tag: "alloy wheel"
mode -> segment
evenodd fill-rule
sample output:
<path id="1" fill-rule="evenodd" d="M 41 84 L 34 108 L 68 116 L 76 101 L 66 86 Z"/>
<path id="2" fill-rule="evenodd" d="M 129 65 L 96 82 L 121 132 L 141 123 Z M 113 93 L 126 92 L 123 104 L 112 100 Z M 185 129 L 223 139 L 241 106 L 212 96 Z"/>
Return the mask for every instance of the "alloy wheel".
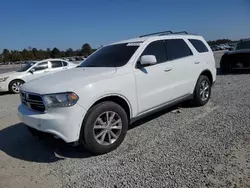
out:
<path id="1" fill-rule="evenodd" d="M 14 93 L 19 93 L 20 91 L 20 87 L 22 84 L 22 82 L 21 81 L 17 81 L 13 83 L 11 87 L 12 89 L 12 91 L 16 92 Z"/>
<path id="2" fill-rule="evenodd" d="M 201 83 L 200 88 L 200 96 L 202 101 L 206 101 L 209 97 L 210 92 L 209 88 L 210 90 L 209 86 L 210 88 L 208 81 L 207 80 L 203 80 Z"/>
<path id="3" fill-rule="evenodd" d="M 114 143 L 119 137 L 121 133 L 122 129 L 122 122 L 121 117 L 115 112 L 111 111 L 107 111 L 103 113 L 96 119 L 93 130 L 95 140 L 100 144 L 103 145 L 110 145 Z"/>

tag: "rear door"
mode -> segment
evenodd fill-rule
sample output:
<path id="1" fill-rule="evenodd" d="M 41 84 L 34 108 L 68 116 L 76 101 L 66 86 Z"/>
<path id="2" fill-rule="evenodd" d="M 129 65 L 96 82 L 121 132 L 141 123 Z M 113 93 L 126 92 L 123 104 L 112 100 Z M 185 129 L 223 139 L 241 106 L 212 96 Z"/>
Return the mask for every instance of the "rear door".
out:
<path id="1" fill-rule="evenodd" d="M 216 71 L 216 67 L 214 55 L 213 51 L 211 49 L 204 39 L 188 39 L 188 42 L 194 47 L 194 51 L 196 51 L 197 60 L 198 58 L 199 60 L 199 64 L 196 64 L 197 68 L 199 67 L 201 69 L 207 69 Z M 213 76 L 215 76 L 214 74 Z"/>
<path id="2" fill-rule="evenodd" d="M 63 66 L 63 62 L 59 60 L 52 60 L 50 61 L 51 65 L 51 74 L 62 71 L 64 67 Z"/>
<path id="3" fill-rule="evenodd" d="M 168 39 L 165 41 L 166 47 L 167 56 L 169 63 L 173 68 L 175 84 L 175 98 L 184 97 L 182 96 L 188 95 L 193 93 L 194 86 L 197 80 L 197 76 L 200 72 L 199 65 L 199 60 L 192 50 L 190 48 L 185 39 L 180 38 L 178 39 Z"/>

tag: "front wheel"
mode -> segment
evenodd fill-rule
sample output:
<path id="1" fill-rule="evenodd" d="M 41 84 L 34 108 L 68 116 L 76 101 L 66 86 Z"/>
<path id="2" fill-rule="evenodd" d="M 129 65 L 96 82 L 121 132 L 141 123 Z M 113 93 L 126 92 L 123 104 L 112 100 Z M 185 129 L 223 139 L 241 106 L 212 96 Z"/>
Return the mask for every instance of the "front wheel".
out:
<path id="1" fill-rule="evenodd" d="M 220 64 L 220 69 L 221 73 L 222 73 L 226 74 L 231 72 L 231 65 L 228 63 L 226 63 L 222 61 Z"/>
<path id="2" fill-rule="evenodd" d="M 87 114 L 85 121 L 83 123 L 82 128 L 81 139 L 84 144 L 86 148 L 95 154 L 102 154 L 110 152 L 118 147 L 123 141 L 126 135 L 128 127 L 128 118 L 126 113 L 123 108 L 119 105 L 115 103 L 110 101 L 106 101 L 98 104 L 90 109 L 90 110 Z"/>
<path id="3" fill-rule="evenodd" d="M 202 106 L 206 104 L 209 100 L 211 95 L 211 83 L 207 76 L 203 75 L 201 75 L 198 79 L 194 92 L 194 94 L 193 103 L 197 106 Z"/>
<path id="4" fill-rule="evenodd" d="M 14 94 L 18 94 L 20 91 L 20 86 L 24 84 L 24 81 L 20 80 L 13 80 L 9 85 L 9 91 Z"/>

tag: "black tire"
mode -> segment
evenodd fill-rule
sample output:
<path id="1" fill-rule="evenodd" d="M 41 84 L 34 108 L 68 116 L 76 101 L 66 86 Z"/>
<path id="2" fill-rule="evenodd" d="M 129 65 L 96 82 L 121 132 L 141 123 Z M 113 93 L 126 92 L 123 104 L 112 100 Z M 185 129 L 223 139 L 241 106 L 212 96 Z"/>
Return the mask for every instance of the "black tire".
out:
<path id="1" fill-rule="evenodd" d="M 230 73 L 231 72 L 231 68 L 229 63 L 220 63 L 220 72 L 226 74 L 226 73 Z"/>
<path id="2" fill-rule="evenodd" d="M 9 92 L 13 94 L 18 94 L 20 92 L 19 89 L 15 89 L 15 87 L 13 86 L 17 85 L 15 86 L 19 86 L 25 83 L 23 82 L 25 81 L 19 80 L 14 80 L 10 82 L 9 87 Z"/>
<path id="3" fill-rule="evenodd" d="M 211 82 L 207 76 L 203 75 L 201 75 L 198 79 L 197 83 L 196 84 L 194 92 L 194 96 L 193 101 L 192 101 L 195 106 L 203 106 L 209 101 L 211 94 L 211 86 L 212 86 Z M 204 99 L 206 100 L 202 99 L 201 93 L 200 95 L 201 91 L 202 83 L 204 83 L 204 82 L 208 83 L 208 95 L 206 99 Z"/>
<path id="4" fill-rule="evenodd" d="M 116 149 L 123 141 L 126 135 L 128 127 L 128 118 L 126 113 L 124 109 L 119 105 L 118 104 L 111 101 L 106 101 L 98 104 L 94 106 L 89 110 L 83 123 L 81 132 L 81 136 L 80 138 L 86 148 L 87 149 L 93 153 L 98 155 L 99 154 L 104 154 L 112 151 Z M 116 113 L 119 117 L 121 119 L 122 127 L 120 131 L 120 135 L 118 136 L 117 140 L 112 143 L 109 145 L 103 145 L 98 142 L 95 138 L 94 133 L 94 127 L 95 123 L 99 116 L 107 111 L 111 111 Z"/>

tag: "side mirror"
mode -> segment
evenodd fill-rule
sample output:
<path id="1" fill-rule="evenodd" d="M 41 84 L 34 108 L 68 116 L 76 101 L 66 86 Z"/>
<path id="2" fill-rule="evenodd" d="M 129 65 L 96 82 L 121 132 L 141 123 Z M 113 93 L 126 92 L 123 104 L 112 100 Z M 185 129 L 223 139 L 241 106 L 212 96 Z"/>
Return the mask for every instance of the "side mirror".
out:
<path id="1" fill-rule="evenodd" d="M 35 69 L 30 69 L 29 72 L 33 74 L 35 71 Z"/>
<path id="2" fill-rule="evenodd" d="M 145 55 L 141 56 L 140 60 L 140 64 L 143 65 L 153 65 L 157 63 L 157 60 L 155 56 L 153 55 Z"/>

